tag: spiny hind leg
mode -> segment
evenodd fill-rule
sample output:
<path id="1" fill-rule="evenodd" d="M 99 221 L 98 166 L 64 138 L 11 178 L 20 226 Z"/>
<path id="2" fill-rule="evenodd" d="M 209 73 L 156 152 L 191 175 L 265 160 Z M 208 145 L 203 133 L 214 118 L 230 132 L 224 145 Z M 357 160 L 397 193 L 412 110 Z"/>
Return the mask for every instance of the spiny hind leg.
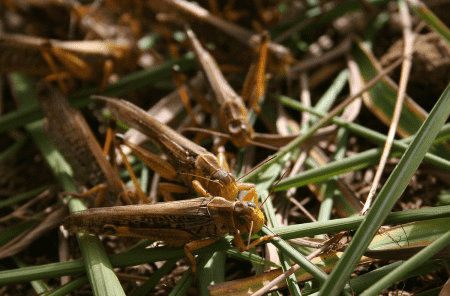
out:
<path id="1" fill-rule="evenodd" d="M 56 81 L 62 92 L 64 96 L 68 96 L 70 89 L 74 88 L 75 83 L 71 74 L 67 72 L 61 71 L 57 65 L 51 53 L 50 47 L 48 47 L 52 45 L 42 45 L 40 49 L 42 56 L 47 63 L 52 72 L 53 73 L 45 77 L 45 80 L 48 82 Z"/>
<path id="2" fill-rule="evenodd" d="M 64 196 L 70 196 L 82 199 L 89 201 L 87 198 L 93 195 L 95 195 L 94 199 L 94 203 L 93 207 L 100 207 L 104 204 L 105 200 L 105 198 L 108 186 L 107 184 L 100 184 L 82 193 L 70 192 L 65 192 L 61 194 Z"/>
<path id="3" fill-rule="evenodd" d="M 136 156 L 146 163 L 152 170 L 159 174 L 163 178 L 172 181 L 176 181 L 179 175 L 176 169 L 170 163 L 159 156 L 145 149 L 126 140 L 122 138 L 117 137 L 118 143 L 128 146 Z"/>
<path id="4" fill-rule="evenodd" d="M 164 183 L 160 183 L 158 188 L 160 193 L 165 197 L 167 201 L 174 201 L 174 200 L 170 193 L 184 194 L 188 194 L 189 190 L 186 186 L 178 184 L 170 183 L 162 182 Z"/>
<path id="5" fill-rule="evenodd" d="M 194 284 L 196 281 L 197 263 L 194 256 L 193 256 L 191 252 L 197 249 L 202 248 L 211 244 L 217 241 L 219 239 L 215 238 L 210 238 L 208 239 L 199 240 L 195 241 L 192 241 L 188 243 L 184 246 L 185 252 L 192 265 L 192 269 L 191 269 L 194 280 Z"/>
<path id="6" fill-rule="evenodd" d="M 129 173 L 131 179 L 132 179 L 136 192 L 136 194 L 143 203 L 149 203 L 148 197 L 147 196 L 143 191 L 133 170 L 130 163 L 127 158 L 120 146 L 120 142 L 121 143 L 118 139 L 118 137 L 116 137 L 114 141 L 114 147 L 117 148 L 122 158 L 124 164 L 126 168 Z"/>
<path id="7" fill-rule="evenodd" d="M 99 93 L 102 94 L 105 92 L 107 87 L 108 81 L 113 72 L 114 66 L 114 65 L 113 61 L 108 59 L 109 60 L 106 60 L 103 66 L 103 76 L 100 85 L 99 89 Z"/>
<path id="8" fill-rule="evenodd" d="M 256 111 L 254 112 L 260 113 L 261 111 L 260 107 L 258 106 L 259 100 L 264 94 L 266 89 L 266 80 L 265 73 L 267 61 L 267 53 L 268 43 L 270 40 L 270 36 L 268 32 L 264 32 L 261 37 L 261 43 L 259 49 L 258 57 L 256 61 L 252 63 L 252 64 L 245 80 L 242 93 L 242 98 L 244 102 L 248 102 L 248 108 Z"/>
<path id="9" fill-rule="evenodd" d="M 195 126 L 199 126 L 198 122 L 197 122 L 195 113 L 194 112 L 187 93 L 186 90 L 185 86 L 186 76 L 179 71 L 179 66 L 175 65 L 172 69 L 172 77 L 175 83 L 178 90 L 180 96 L 190 117 L 192 122 Z"/>

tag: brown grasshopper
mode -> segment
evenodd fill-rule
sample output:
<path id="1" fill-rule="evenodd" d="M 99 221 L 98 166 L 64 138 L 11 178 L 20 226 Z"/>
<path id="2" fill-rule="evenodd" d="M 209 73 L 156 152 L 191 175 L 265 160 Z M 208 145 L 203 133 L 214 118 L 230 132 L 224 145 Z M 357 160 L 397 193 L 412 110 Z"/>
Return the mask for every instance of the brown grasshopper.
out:
<path id="1" fill-rule="evenodd" d="M 114 39 L 125 39 L 136 40 L 140 38 L 142 28 L 138 20 L 134 18 L 129 14 L 125 14 L 121 13 L 117 15 L 112 12 L 109 7 L 104 4 L 100 6 L 85 5 L 75 2 L 69 4 L 72 12 L 76 15 L 78 21 L 78 25 L 82 31 L 86 32 L 84 40 L 97 39 L 105 40 Z"/>
<path id="2" fill-rule="evenodd" d="M 176 20 L 188 21 L 190 23 L 198 23 L 203 26 L 206 24 L 217 29 L 222 32 L 243 44 L 256 51 L 261 42 L 258 42 L 259 37 L 249 30 L 232 22 L 219 17 L 217 13 L 213 13 L 200 6 L 185 0 L 164 0 L 160 1 L 147 1 L 146 4 L 149 8 L 158 13 L 168 13 L 178 12 L 179 14 Z M 270 73 L 285 73 L 289 66 L 296 61 L 288 48 L 274 42 L 268 41 L 267 48 L 269 52 L 268 67 L 272 69 Z M 261 10 L 257 8 L 256 11 L 258 12 Z M 224 7 L 230 7 L 228 4 Z"/>
<path id="3" fill-rule="evenodd" d="M 136 67 L 139 54 L 137 49 L 134 44 L 124 40 L 107 40 L 103 41 L 99 40 L 85 41 L 61 41 L 21 35 L 9 34 L 0 34 L 0 60 L 1 72 L 23 72 L 30 75 L 45 76 L 47 81 L 52 81 L 56 80 L 62 91 L 66 96 L 69 92 L 70 86 L 73 86 L 74 78 L 84 81 L 89 81 L 93 80 L 99 82 L 101 92 L 105 90 L 109 77 L 113 72 L 120 73 L 124 73 L 134 69 Z"/>
<path id="4" fill-rule="evenodd" d="M 215 95 L 215 101 L 213 105 L 221 123 L 222 128 L 228 136 L 226 138 L 230 140 L 237 147 L 244 147 L 251 143 L 257 145 L 259 144 L 252 142 L 253 132 L 253 128 L 247 120 L 247 111 L 242 99 L 230 86 L 221 72 L 213 57 L 204 49 L 192 30 L 186 26 L 186 33 L 193 49 L 196 54 L 197 59 L 205 74 Z"/>
<path id="5" fill-rule="evenodd" d="M 70 8 L 65 2 L 57 0 L 43 0 L 39 1 L 17 0 L 2 0 L 1 3 L 3 7 L 10 10 L 16 15 L 20 15 L 24 21 L 20 22 L 20 24 L 26 24 L 26 30 L 28 34 L 36 36 L 46 36 L 66 40 L 68 39 L 68 29 L 70 25 Z M 10 18 L 4 18 L 4 30 L 8 31 L 9 27 L 15 27 L 18 23 L 9 22 Z M 16 32 L 18 30 L 14 28 Z"/>
<path id="6" fill-rule="evenodd" d="M 192 30 L 186 26 L 186 32 L 191 45 L 213 91 L 215 100 L 213 105 L 214 113 L 218 114 L 222 129 L 226 134 L 197 128 L 187 128 L 186 131 L 193 131 L 212 134 L 229 140 L 238 148 L 244 147 L 250 144 L 270 149 L 277 150 L 291 141 L 299 135 L 297 134 L 286 136 L 268 134 L 256 133 L 250 124 L 247 119 L 247 110 L 242 99 L 232 88 L 226 80 L 213 57 L 203 47 Z M 243 96 L 250 101 L 250 105 L 255 109 L 257 103 L 259 98 L 265 91 L 265 60 L 269 38 L 269 34 L 264 34 L 260 53 L 256 63 L 253 64 L 245 82 L 243 92 Z M 329 131 L 317 135 L 305 144 L 306 145 L 322 140 L 330 135 Z M 219 146 L 224 144 L 220 142 Z"/>
<path id="7" fill-rule="evenodd" d="M 128 236 L 146 238 L 164 242 L 169 247 L 184 246 L 185 252 L 191 262 L 194 279 L 197 267 L 195 259 L 191 252 L 213 243 L 226 233 L 234 235 L 234 244 L 242 252 L 248 250 L 263 241 L 270 241 L 274 236 L 264 236 L 257 239 L 247 246 L 242 242 L 241 233 L 250 235 L 261 230 L 264 223 L 264 215 L 256 205 L 257 201 L 256 191 L 252 189 L 241 201 L 232 202 L 220 197 L 202 197 L 186 200 L 166 202 L 144 205 L 121 206 L 106 208 L 89 209 L 80 213 L 70 215 L 65 218 L 62 223 L 69 232 L 81 232 L 89 234 L 104 234 L 120 236 Z"/>
<path id="8" fill-rule="evenodd" d="M 167 180 L 182 182 L 187 186 L 194 189 L 201 196 L 220 196 L 230 201 L 236 200 L 238 190 L 249 190 L 254 188 L 254 184 L 249 183 L 237 182 L 230 172 L 224 153 L 219 153 L 218 157 L 179 134 L 167 126 L 154 119 L 143 110 L 131 103 L 124 100 L 95 96 L 94 97 L 108 103 L 108 108 L 114 115 L 125 123 L 148 136 L 150 141 L 155 145 L 168 157 L 167 161 L 145 149 L 123 140 L 126 145 L 151 168 Z M 182 185 L 169 183 L 161 183 L 158 189 L 167 200 L 172 200 L 169 192 L 188 193 L 188 188 Z"/>
<path id="9" fill-rule="evenodd" d="M 88 205 L 96 207 L 103 205 L 113 206 L 118 204 L 117 200 L 118 196 L 125 204 L 132 204 L 137 203 L 137 197 L 143 202 L 147 202 L 147 197 L 141 189 L 134 174 L 130 171 L 130 176 L 134 182 L 136 192 L 128 189 L 119 177 L 115 169 L 107 159 L 105 155 L 109 149 L 105 146 L 105 152 L 103 152 L 82 114 L 76 109 L 72 107 L 66 97 L 46 83 L 41 83 L 38 87 L 38 96 L 39 102 L 46 117 L 44 121 L 44 128 L 48 137 L 61 152 L 72 167 L 74 171 L 74 177 L 80 187 L 90 188 L 89 190 L 81 194 L 71 193 L 70 195 L 81 197 L 87 197 L 97 192 L 95 201 L 88 199 Z M 130 163 L 125 163 L 128 167 Z"/>

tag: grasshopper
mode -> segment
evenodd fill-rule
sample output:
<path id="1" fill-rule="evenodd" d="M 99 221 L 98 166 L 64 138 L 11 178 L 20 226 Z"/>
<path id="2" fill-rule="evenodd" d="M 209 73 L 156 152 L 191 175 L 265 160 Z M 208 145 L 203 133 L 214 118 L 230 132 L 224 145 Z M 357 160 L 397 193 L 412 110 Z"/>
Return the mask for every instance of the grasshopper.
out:
<path id="1" fill-rule="evenodd" d="M 107 102 L 108 108 L 113 114 L 125 123 L 148 136 L 151 142 L 155 145 L 168 157 L 168 161 L 138 146 L 123 140 L 123 143 L 127 146 L 152 169 L 166 179 L 171 181 L 184 182 L 189 188 L 193 188 L 200 196 L 220 196 L 230 201 L 235 200 L 239 190 L 249 190 L 254 188 L 254 184 L 249 183 L 237 182 L 233 174 L 231 174 L 224 154 L 219 152 L 218 157 L 174 131 L 169 127 L 157 121 L 140 108 L 131 103 L 124 100 L 95 96 L 95 98 Z M 162 183 L 158 189 L 167 200 L 172 200 L 169 192 L 185 193 L 189 190 L 183 185 Z"/>
<path id="2" fill-rule="evenodd" d="M 242 99 L 232 88 L 226 80 L 213 57 L 203 47 L 192 30 L 186 26 L 186 32 L 191 45 L 213 91 L 215 100 L 213 105 L 214 113 L 218 114 L 222 129 L 226 134 L 219 133 L 198 128 L 187 128 L 186 131 L 194 131 L 204 133 L 209 133 L 229 140 L 238 148 L 244 147 L 250 144 L 270 149 L 276 150 L 296 138 L 298 134 L 286 136 L 268 134 L 256 133 L 250 124 L 247 119 L 247 110 Z M 244 85 L 243 96 L 250 100 L 254 109 L 259 98 L 265 91 L 264 73 L 265 65 L 265 59 L 269 38 L 269 34 L 263 34 L 263 41 L 257 62 L 253 64 Z M 328 132 L 318 134 L 304 145 L 307 145 L 322 140 L 332 134 Z M 225 144 L 220 142 L 219 146 Z"/>
<path id="3" fill-rule="evenodd" d="M 221 122 L 222 129 L 229 135 L 227 138 L 231 140 L 234 145 L 238 147 L 243 147 L 251 143 L 256 145 L 258 144 L 252 142 L 253 132 L 254 134 L 253 128 L 247 120 L 247 110 L 242 100 L 230 86 L 221 72 L 213 57 L 204 49 L 192 30 L 188 27 L 186 27 L 186 31 L 188 38 L 195 53 L 198 61 L 204 71 L 212 89 L 215 95 L 215 102 L 214 106 Z"/>
<path id="4" fill-rule="evenodd" d="M 226 233 L 234 235 L 234 244 L 242 252 L 248 250 L 263 241 L 270 241 L 274 236 L 264 236 L 257 239 L 247 246 L 242 242 L 241 233 L 250 235 L 261 230 L 264 223 L 264 215 L 256 205 L 257 201 L 256 191 L 253 189 L 240 201 L 231 202 L 221 197 L 202 197 L 186 200 L 166 202 L 144 205 L 134 205 L 105 208 L 89 209 L 85 211 L 67 216 L 62 223 L 69 232 L 81 232 L 89 234 L 104 234 L 120 236 L 128 236 L 151 239 L 164 242 L 168 247 L 184 246 L 185 252 L 191 263 L 194 280 L 197 267 L 196 261 L 191 252 L 213 243 Z"/>
<path id="5" fill-rule="evenodd" d="M 127 204 L 137 203 L 137 197 L 144 202 L 147 202 L 147 197 L 141 189 L 134 174 L 130 171 L 130 175 L 134 182 L 136 192 L 126 188 L 116 171 L 106 158 L 107 146 L 104 153 L 94 136 L 83 116 L 78 110 L 72 107 L 66 97 L 46 83 L 41 83 L 38 87 L 38 100 L 46 117 L 44 121 L 44 128 L 48 137 L 62 153 L 74 170 L 74 176 L 80 187 L 90 188 L 91 189 L 81 194 L 75 194 L 71 193 L 70 195 L 81 197 L 87 197 L 94 193 L 98 193 L 95 201 L 87 200 L 89 206 L 97 207 L 105 204 L 109 206 L 117 205 L 117 196 Z"/>
<path id="6" fill-rule="evenodd" d="M 27 1 L 29 0 L 2 0 L 1 4 L 15 14 L 20 15 L 26 24 L 26 30 L 30 35 L 39 36 L 46 36 L 66 40 L 68 39 L 68 29 L 70 25 L 70 8 L 63 1 L 55 0 Z M 15 27 L 14 22 L 8 23 L 9 18 L 4 18 L 4 30 L 8 31 L 9 27 Z M 16 31 L 17 31 L 17 28 L 12 28 Z"/>
<path id="7" fill-rule="evenodd" d="M 71 11 L 73 11 L 77 18 L 80 29 L 86 32 L 85 40 L 101 38 L 102 40 L 115 39 L 128 39 L 137 40 L 141 34 L 141 26 L 139 22 L 128 14 L 121 13 L 120 16 L 116 16 L 106 5 L 99 6 L 85 5 L 75 2 L 69 4 L 71 7 Z"/>
<path id="8" fill-rule="evenodd" d="M 52 81 L 56 80 L 62 91 L 66 96 L 69 92 L 70 82 L 73 86 L 73 79 L 76 78 L 85 81 L 98 80 L 100 77 L 100 92 L 104 91 L 109 77 L 113 72 L 124 73 L 134 69 L 137 65 L 137 61 L 139 54 L 137 49 L 134 44 L 124 40 L 107 40 L 103 41 L 99 40 L 85 41 L 61 41 L 21 35 L 9 34 L 0 34 L 0 63 L 2 72 L 23 72 L 30 75 L 45 76 L 47 81 Z"/>
<path id="9" fill-rule="evenodd" d="M 160 1 L 147 1 L 146 5 L 151 9 L 158 13 L 163 12 L 177 12 L 181 15 L 176 20 L 184 19 L 192 23 L 199 23 L 203 26 L 206 24 L 217 29 L 222 32 L 252 49 L 256 50 L 261 42 L 258 42 L 259 37 L 254 35 L 251 31 L 243 27 L 221 18 L 216 14 L 212 13 L 204 8 L 189 1 L 183 0 L 164 0 Z M 290 65 L 294 63 L 295 60 L 290 50 L 284 46 L 271 41 L 269 41 L 267 47 L 269 54 L 268 67 L 273 69 L 270 73 L 281 73 L 286 72 Z"/>

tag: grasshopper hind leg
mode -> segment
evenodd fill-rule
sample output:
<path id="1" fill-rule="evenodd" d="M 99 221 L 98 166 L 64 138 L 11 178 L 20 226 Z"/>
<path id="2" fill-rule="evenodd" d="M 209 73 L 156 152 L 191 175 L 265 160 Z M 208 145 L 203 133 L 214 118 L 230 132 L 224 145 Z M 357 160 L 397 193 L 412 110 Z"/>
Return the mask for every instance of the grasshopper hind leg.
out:
<path id="1" fill-rule="evenodd" d="M 100 184 L 82 193 L 68 192 L 62 193 L 63 196 L 70 196 L 83 199 L 87 201 L 89 203 L 91 203 L 89 199 L 87 198 L 95 194 L 95 196 L 93 199 L 93 207 L 101 207 L 105 202 L 105 197 L 108 189 L 108 185 L 106 184 Z"/>
<path id="2" fill-rule="evenodd" d="M 184 245 L 185 252 L 192 265 L 191 271 L 194 279 L 194 284 L 196 283 L 196 279 L 197 263 L 194 256 L 191 252 L 197 249 L 202 248 L 211 244 L 217 241 L 219 239 L 215 238 L 211 238 L 207 239 L 192 241 Z"/>

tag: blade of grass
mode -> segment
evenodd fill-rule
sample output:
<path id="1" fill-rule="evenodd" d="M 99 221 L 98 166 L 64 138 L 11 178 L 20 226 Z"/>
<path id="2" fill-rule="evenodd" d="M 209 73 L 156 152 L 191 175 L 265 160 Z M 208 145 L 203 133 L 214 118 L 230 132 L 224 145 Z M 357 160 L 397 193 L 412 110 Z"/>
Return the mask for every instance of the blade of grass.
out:
<path id="1" fill-rule="evenodd" d="M 0 154 L 0 163 L 12 156 L 15 152 L 16 152 L 24 145 L 28 138 L 26 137 L 23 138 L 17 141 Z"/>
<path id="2" fill-rule="evenodd" d="M 50 290 L 46 284 L 41 280 L 35 280 L 30 283 L 35 291 L 37 295 L 47 295 L 50 291 Z M 26 264 L 16 256 L 12 256 L 12 258 L 16 264 L 19 268 L 25 268 L 26 266 Z"/>
<path id="3" fill-rule="evenodd" d="M 373 271 L 350 280 L 351 290 L 349 287 L 347 290 L 352 292 L 358 294 L 364 290 L 364 288 L 373 283 L 376 283 L 379 279 L 390 271 L 401 265 L 401 262 L 395 262 L 395 263 L 385 266 Z M 425 274 L 442 269 L 442 260 L 428 260 L 426 263 L 420 266 L 417 266 L 415 271 L 405 276 L 402 280 L 403 280 Z M 319 292 L 315 293 L 309 295 L 311 296 L 315 296 L 319 295 Z M 448 261 L 443 262 L 449 262 Z"/>
<path id="4" fill-rule="evenodd" d="M 348 129 L 353 133 L 383 146 L 387 138 L 387 136 L 355 123 L 348 123 L 338 117 L 333 117 L 332 122 Z M 272 96 L 279 99 L 284 104 L 298 110 L 306 111 L 320 117 L 324 117 L 325 114 L 320 113 L 311 108 L 305 106 L 299 102 L 284 96 Z M 429 152 L 427 152 L 423 160 L 428 163 L 445 170 L 450 171 L 450 162 L 446 159 Z M 392 145 L 397 150 L 402 152 L 407 150 L 408 146 L 407 143 L 410 143 L 414 138 L 413 136 L 403 140 L 394 140 Z M 439 141 L 440 142 L 447 140 L 447 134 L 450 134 L 450 124 L 447 124 L 438 134 L 438 136 L 435 142 Z"/>
<path id="5" fill-rule="evenodd" d="M 321 15 L 316 21 L 309 25 L 302 28 L 297 33 L 308 36 L 310 41 L 312 32 L 316 32 L 321 27 L 344 15 L 357 11 L 362 9 L 361 1 L 355 0 L 351 0 L 343 3 Z M 304 21 L 305 18 L 299 17 L 290 22 L 284 23 L 278 26 L 274 26 L 269 30 L 271 35 L 273 39 L 275 39 L 284 32 L 295 26 L 300 22 Z M 317 16 L 320 14 L 320 9 L 316 8 L 312 8 L 304 14 L 309 18 Z M 375 6 L 381 6 L 386 4 L 392 0 L 367 0 L 368 3 Z"/>
<path id="6" fill-rule="evenodd" d="M 415 13 L 424 21 L 432 28 L 441 35 L 441 36 L 446 42 L 450 44 L 450 31 L 448 27 L 422 2 L 414 0 L 408 0 L 408 2 Z"/>
<path id="7" fill-rule="evenodd" d="M 359 295 L 363 296 L 367 296 L 379 294 L 383 289 L 400 280 L 406 275 L 410 272 L 416 270 L 419 265 L 423 264 L 423 263 L 445 247 L 448 246 L 450 239 L 450 231 L 447 232 L 432 243 L 430 245 L 419 252 L 400 266 L 385 276 Z"/>
<path id="8" fill-rule="evenodd" d="M 165 262 L 163 266 L 158 269 L 149 279 L 132 293 L 131 296 L 143 296 L 147 295 L 150 291 L 152 289 L 156 286 L 160 279 L 170 271 L 175 265 L 177 261 L 176 259 L 172 259 Z"/>
<path id="9" fill-rule="evenodd" d="M 227 254 L 231 256 L 240 260 L 247 260 L 257 264 L 260 264 L 272 267 L 279 268 L 281 266 L 269 260 L 264 259 L 264 258 L 252 253 L 246 251 L 244 252 L 240 252 L 239 250 L 235 249 L 230 249 L 226 250 Z"/>
<path id="10" fill-rule="evenodd" d="M 121 286 L 114 272 L 100 241 L 97 237 L 81 234 L 77 234 L 78 241 L 80 246 L 88 275 L 94 295 L 125 295 Z M 25 125 L 25 128 L 42 151 L 47 163 L 52 167 L 64 190 L 68 192 L 76 192 L 78 189 L 74 181 L 71 177 L 71 172 L 68 165 L 60 154 L 46 138 L 43 128 L 43 122 L 40 120 Z M 37 104 L 35 92 L 31 82 L 25 75 L 19 74 L 12 74 L 13 88 L 16 93 L 17 98 L 25 105 Z M 87 209 L 80 200 L 69 199 L 69 207 L 71 211 L 81 211 Z"/>
<path id="11" fill-rule="evenodd" d="M 375 78 L 368 82 L 363 89 L 359 92 L 349 97 L 342 102 L 336 107 L 325 117 L 321 119 L 312 126 L 307 132 L 293 140 L 277 153 L 277 155 L 270 160 L 242 178 L 242 182 L 248 182 L 258 174 L 262 171 L 267 169 L 270 165 L 278 161 L 287 153 L 293 150 L 307 139 L 313 135 L 317 130 L 331 121 L 333 117 L 339 113 L 355 99 L 361 95 L 366 89 L 371 87 L 388 73 L 390 72 L 400 65 L 402 59 L 399 59 L 383 71 Z"/>
<path id="12" fill-rule="evenodd" d="M 180 65 L 181 72 L 195 69 L 196 65 L 195 59 L 193 54 L 186 54 L 184 57 L 178 60 L 172 60 L 150 69 L 136 72 L 122 78 L 116 83 L 109 85 L 106 91 L 103 95 L 108 96 L 119 96 L 138 88 L 154 84 L 156 82 L 168 79 L 171 75 L 171 70 L 174 64 Z M 37 105 L 24 105 L 21 109 L 1 116 L 0 119 L 0 133 L 6 132 L 12 130 L 39 119 L 43 118 L 43 113 Z M 79 108 L 87 105 L 93 101 L 89 97 L 94 94 L 98 94 L 98 88 L 87 88 L 89 89 L 84 89 L 69 98 L 73 107 Z"/>
<path id="13" fill-rule="evenodd" d="M 399 197 L 403 192 L 409 180 L 416 170 L 448 116 L 450 111 L 450 86 L 448 86 L 438 101 L 421 127 L 415 138 L 386 182 L 364 220 L 352 240 L 344 255 L 323 286 L 319 295 L 338 295 L 347 281 L 355 266 L 369 244 L 373 236 L 384 220 Z"/>
<path id="14" fill-rule="evenodd" d="M 184 274 L 183 276 L 178 282 L 174 288 L 169 295 L 170 296 L 186 295 L 186 293 L 189 288 L 192 284 L 193 283 L 193 279 L 191 271 L 191 268 L 189 268 Z"/>
<path id="15" fill-rule="evenodd" d="M 66 275 L 73 275 L 84 273 L 85 269 L 83 260 L 80 259 L 67 262 L 54 263 L 24 268 L 20 270 L 10 270 L 0 271 L 0 285 L 5 285 L 17 282 L 29 281 L 39 279 L 58 277 Z M 322 222 L 307 223 L 280 227 L 272 229 L 273 232 L 280 235 L 284 240 L 295 238 L 313 236 L 319 234 L 344 231 L 356 230 L 366 217 L 357 216 L 355 217 L 338 219 Z M 132 251 L 128 251 L 118 254 L 113 254 L 108 256 L 111 263 L 114 268 L 120 268 L 164 260 L 179 259 L 185 256 L 184 248 L 180 247 L 174 248 L 158 247 L 156 248 Z M 444 206 L 433 208 L 427 208 L 390 213 L 382 225 L 392 225 L 408 223 L 418 221 L 442 218 L 450 218 L 450 206 Z M 230 249 L 233 236 L 226 236 L 215 243 L 192 252 L 195 255 Z"/>
<path id="16" fill-rule="evenodd" d="M 339 161 L 335 161 L 331 162 L 326 165 L 319 167 L 307 170 L 291 177 L 285 179 L 281 181 L 275 190 L 275 192 L 286 190 L 293 187 L 300 187 L 312 183 L 320 182 L 326 180 L 331 177 L 365 168 L 378 162 L 383 150 L 382 148 L 374 148 L 343 159 Z M 397 151 L 391 151 L 390 158 L 402 155 Z"/>
<path id="17" fill-rule="evenodd" d="M 0 209 L 8 206 L 28 199 L 37 195 L 42 192 L 48 188 L 47 186 L 41 186 L 39 187 L 24 193 L 8 198 L 4 200 L 0 201 Z"/>
<path id="18" fill-rule="evenodd" d="M 264 190 L 260 193 L 268 196 L 264 202 L 264 212 L 266 213 L 266 217 L 268 225 L 272 228 L 278 226 L 278 224 L 275 215 L 275 211 L 272 202 L 271 198 L 269 197 L 268 186 L 274 182 L 289 159 L 289 155 L 286 155 L 287 157 L 282 158 L 280 162 L 273 164 L 270 169 L 259 176 L 260 180 L 268 180 L 264 182 L 258 182 L 257 186 L 259 190 L 260 185 Z M 294 274 L 286 279 L 287 285 L 289 289 L 291 295 L 301 295 L 300 289 L 295 279 Z M 288 259 L 289 258 L 287 252 L 283 249 L 278 249 L 278 253 L 279 259 L 281 263 L 283 271 L 285 271 L 292 267 Z M 285 249 L 288 245 L 288 244 L 282 245 Z M 296 257 L 302 257 L 298 254 L 295 254 Z M 296 260 L 299 262 L 302 260 Z"/>
<path id="19" fill-rule="evenodd" d="M 47 295 L 48 296 L 63 296 L 68 295 L 88 283 L 89 283 L 88 277 L 86 276 L 82 276 L 75 279 L 55 290 Z"/>
<path id="20" fill-rule="evenodd" d="M 208 286 L 217 283 L 225 281 L 225 268 L 215 268 L 218 266 L 225 266 L 226 260 L 226 252 L 222 251 L 218 251 L 211 254 L 204 255 L 204 262 L 200 262 L 199 266 L 200 265 L 204 265 L 199 270 L 198 274 L 199 288 L 198 295 L 203 296 L 209 296 Z M 213 257 L 212 261 L 209 257 Z"/>
<path id="21" fill-rule="evenodd" d="M 0 233 L 0 247 L 6 244 L 13 239 L 32 227 L 38 223 L 38 220 L 34 219 L 30 219 L 21 223 L 2 230 Z"/>

